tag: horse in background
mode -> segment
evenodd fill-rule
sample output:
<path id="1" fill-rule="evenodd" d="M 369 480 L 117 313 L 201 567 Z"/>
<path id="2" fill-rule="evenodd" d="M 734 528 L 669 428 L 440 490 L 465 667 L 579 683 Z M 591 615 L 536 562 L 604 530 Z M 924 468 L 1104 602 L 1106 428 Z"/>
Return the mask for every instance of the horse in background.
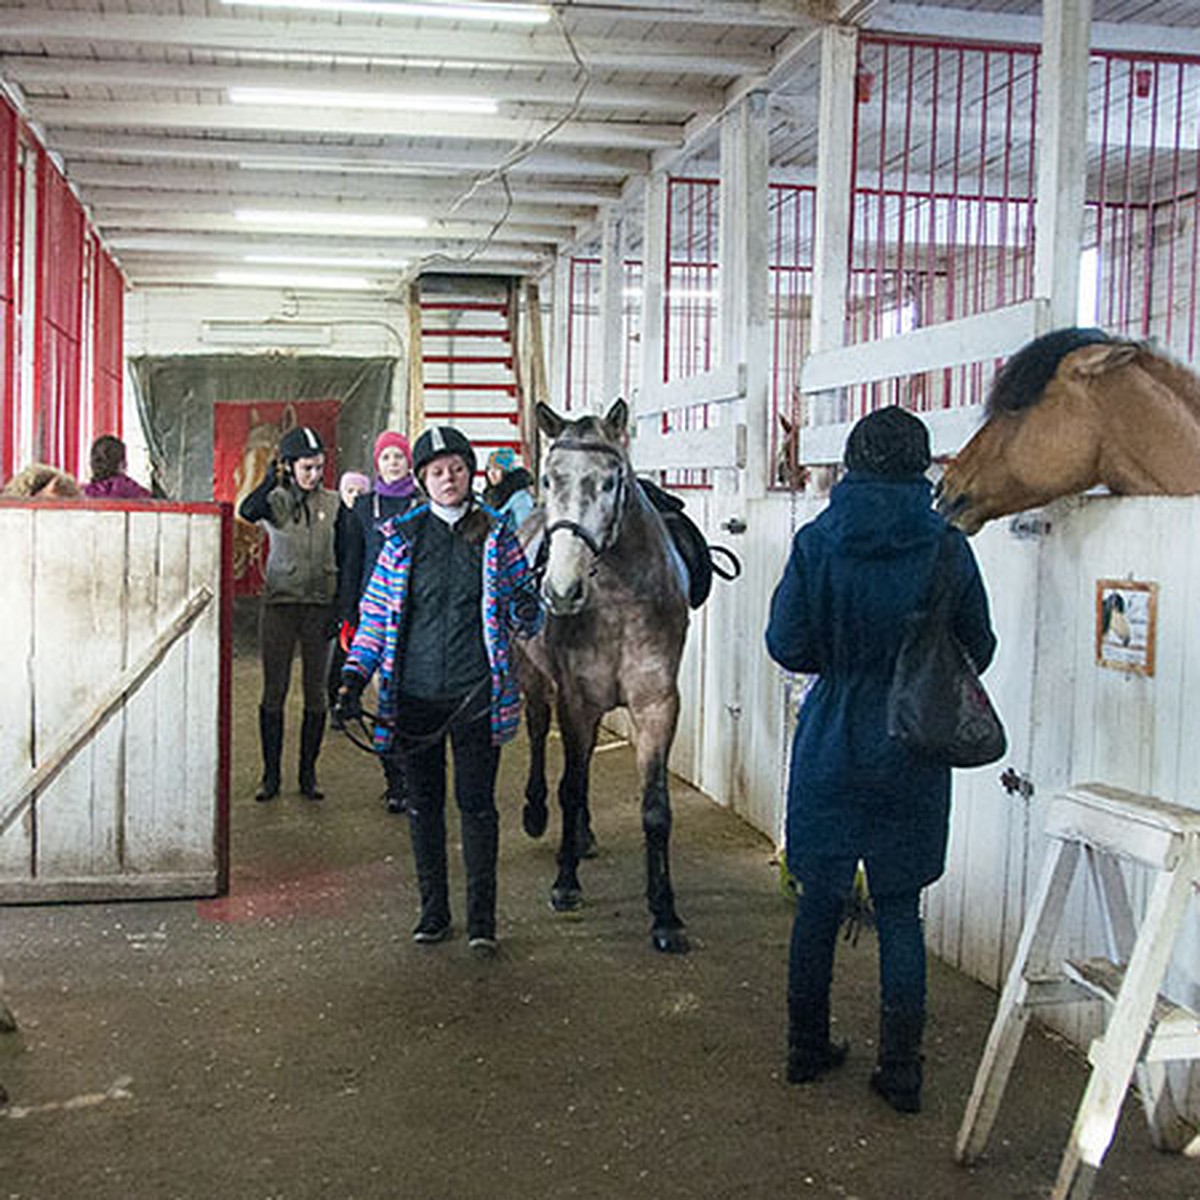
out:
<path id="1" fill-rule="evenodd" d="M 1200 379 L 1185 367 L 1141 342 L 1112 337 L 1098 329 L 1066 328 L 1039 337 L 1016 353 L 997 374 L 986 402 L 986 423 L 946 467 L 936 493 L 937 510 L 965 533 L 974 534 L 988 521 L 1101 485 L 1116 494 L 1194 494 L 1200 492 Z"/>
<path id="2" fill-rule="evenodd" d="M 683 924 L 676 911 L 669 867 L 670 806 L 666 768 L 681 706 L 677 680 L 688 623 L 687 585 L 662 519 L 639 487 L 626 451 L 628 408 L 619 399 L 602 419 L 590 415 L 569 421 L 541 402 L 536 407 L 538 427 L 551 441 L 542 459 L 542 509 L 522 525 L 521 536 L 538 567 L 547 617 L 541 633 L 522 647 L 527 661 L 521 665 L 531 750 L 523 823 L 528 834 L 539 838 L 548 824 L 545 745 L 549 730 L 551 697 L 555 700 L 564 754 L 564 772 L 558 788 L 562 825 L 557 874 L 550 896 L 556 911 L 575 911 L 583 899 L 577 871 L 582 851 L 586 852 L 589 773 L 601 717 L 623 705 L 630 715 L 640 783 L 652 944 L 659 951 L 681 953 L 689 948 Z"/>
<path id="3" fill-rule="evenodd" d="M 779 441 L 775 464 L 774 481 L 777 486 L 795 492 L 803 492 L 816 497 L 826 496 L 842 474 L 842 466 L 835 464 L 806 466 L 801 460 L 800 441 L 801 423 L 792 420 L 781 411 L 778 415 L 783 434 Z"/>
<path id="4" fill-rule="evenodd" d="M 243 446 L 241 459 L 234 470 L 235 499 L 233 505 L 235 515 L 233 537 L 233 571 L 235 579 L 244 579 L 251 568 L 256 568 L 260 575 L 265 572 L 264 549 L 265 538 L 261 528 L 237 515 L 242 502 L 264 479 L 275 455 L 279 439 L 298 423 L 294 406 L 287 404 L 278 422 L 260 420 L 257 409 L 251 409 L 250 424 Z"/>

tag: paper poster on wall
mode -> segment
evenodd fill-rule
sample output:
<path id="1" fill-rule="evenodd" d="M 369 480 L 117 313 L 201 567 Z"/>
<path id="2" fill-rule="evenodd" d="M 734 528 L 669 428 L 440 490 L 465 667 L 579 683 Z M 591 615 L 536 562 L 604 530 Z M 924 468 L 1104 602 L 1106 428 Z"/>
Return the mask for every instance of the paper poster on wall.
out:
<path id="1" fill-rule="evenodd" d="M 1096 582 L 1095 600 L 1096 614 L 1096 661 L 1099 666 L 1149 676 L 1155 673 L 1157 583 L 1128 580 L 1103 579 Z"/>

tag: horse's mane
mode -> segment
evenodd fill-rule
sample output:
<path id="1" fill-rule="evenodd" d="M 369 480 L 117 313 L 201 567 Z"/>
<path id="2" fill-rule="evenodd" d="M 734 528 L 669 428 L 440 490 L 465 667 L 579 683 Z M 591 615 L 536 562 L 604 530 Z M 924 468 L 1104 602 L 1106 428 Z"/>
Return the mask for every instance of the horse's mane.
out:
<path id="1" fill-rule="evenodd" d="M 986 401 L 986 414 L 990 418 L 1000 413 L 1021 411 L 1033 406 L 1041 399 L 1043 391 L 1054 376 L 1063 358 L 1074 351 L 1089 345 L 1112 342 L 1116 340 L 1099 328 L 1070 327 L 1050 332 L 1032 341 L 1010 358 L 996 375 Z"/>

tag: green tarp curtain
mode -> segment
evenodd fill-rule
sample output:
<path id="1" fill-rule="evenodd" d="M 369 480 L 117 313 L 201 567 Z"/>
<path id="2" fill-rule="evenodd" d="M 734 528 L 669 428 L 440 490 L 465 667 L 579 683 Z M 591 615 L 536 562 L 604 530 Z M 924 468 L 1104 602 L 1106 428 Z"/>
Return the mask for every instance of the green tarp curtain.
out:
<path id="1" fill-rule="evenodd" d="M 156 490 L 173 500 L 204 501 L 213 499 L 214 405 L 219 402 L 338 400 L 338 468 L 371 471 L 373 439 L 386 426 L 397 359 L 389 357 L 367 358 L 269 355 L 192 355 L 135 357 L 128 363 L 150 454 Z"/>

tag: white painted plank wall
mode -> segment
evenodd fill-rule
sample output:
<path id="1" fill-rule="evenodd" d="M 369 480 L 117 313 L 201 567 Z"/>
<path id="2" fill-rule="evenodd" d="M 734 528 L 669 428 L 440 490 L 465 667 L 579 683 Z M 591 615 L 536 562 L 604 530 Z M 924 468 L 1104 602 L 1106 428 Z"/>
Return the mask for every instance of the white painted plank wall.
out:
<path id="1" fill-rule="evenodd" d="M 0 550 L 7 567 L 0 577 L 0 599 L 6 619 L 0 629 L 2 659 L 15 667 L 0 702 L 0 721 L 13 733 L 0 748 L 0 777 L 14 782 L 34 768 L 67 730 L 78 723 L 204 587 L 213 597 L 187 633 L 173 644 L 157 668 L 100 727 L 68 765 L 37 795 L 32 810 L 0 837 L 0 900 L 214 894 L 220 853 L 216 838 L 219 771 L 219 726 L 221 527 L 216 512 L 187 512 L 165 506 L 133 510 L 0 506 Z"/>

